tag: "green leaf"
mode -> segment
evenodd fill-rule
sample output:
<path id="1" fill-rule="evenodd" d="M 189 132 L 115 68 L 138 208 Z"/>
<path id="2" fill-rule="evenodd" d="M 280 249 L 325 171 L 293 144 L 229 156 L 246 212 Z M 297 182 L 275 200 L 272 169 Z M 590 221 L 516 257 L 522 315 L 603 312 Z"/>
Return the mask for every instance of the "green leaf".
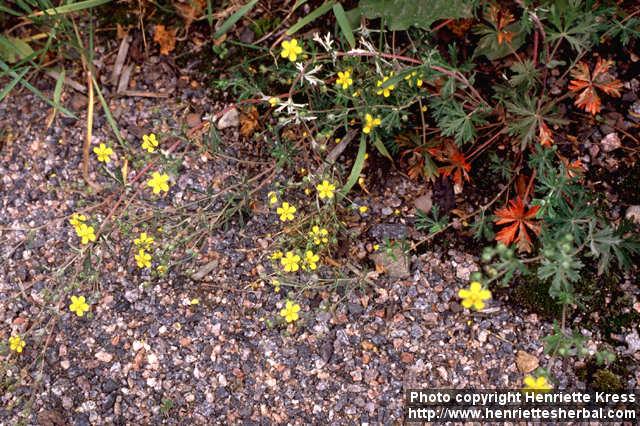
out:
<path id="1" fill-rule="evenodd" d="M 0 36 L 0 58 L 9 63 L 14 63 L 20 60 L 28 57 L 34 53 L 33 49 L 29 45 L 29 44 L 18 38 Z"/>
<path id="2" fill-rule="evenodd" d="M 302 28 L 319 17 L 323 15 L 333 8 L 335 1 L 331 0 L 326 2 L 303 18 L 299 20 L 285 32 L 288 35 L 293 35 Z"/>
<path id="3" fill-rule="evenodd" d="M 350 46 L 352 50 L 355 48 L 356 44 L 351 25 L 349 21 L 341 4 L 338 3 L 333 6 L 333 11 L 339 26 L 342 32 Z"/>
<path id="4" fill-rule="evenodd" d="M 19 82 L 30 91 L 35 95 L 51 106 L 64 113 L 67 117 L 77 118 L 77 116 L 62 106 L 58 106 L 49 99 L 38 89 L 27 81 L 20 78 Z M 10 76 L 15 78 L 19 75 L 4 62 L 5 61 L 0 60 L 0 69 Z"/>
<path id="5" fill-rule="evenodd" d="M 130 148 L 126 140 L 121 137 L 120 131 L 114 118 L 110 111 L 109 107 L 105 99 L 95 78 L 92 75 L 92 82 L 101 104 L 107 120 L 119 143 L 125 148 Z"/>
<path id="6" fill-rule="evenodd" d="M 339 199 L 342 199 L 351 189 L 357 182 L 364 165 L 365 160 L 366 148 L 366 138 L 363 133 L 361 137 L 357 156 L 354 163 L 351 171 L 347 181 L 343 188 L 340 191 L 338 195 Z"/>
<path id="7" fill-rule="evenodd" d="M 8 95 L 15 86 L 26 74 L 30 69 L 29 67 L 25 67 L 21 74 L 16 75 L 12 81 L 4 87 L 0 93 L 0 102 Z"/>
<path id="8" fill-rule="evenodd" d="M 214 35 L 214 39 L 218 38 L 225 34 L 231 27 L 245 15 L 257 4 L 258 0 L 252 0 L 240 8 L 225 21 L 216 32 Z"/>
<path id="9" fill-rule="evenodd" d="M 370 19 L 383 18 L 385 22 L 390 30 L 407 30 L 411 25 L 428 30 L 432 23 L 440 19 L 459 18 L 464 18 L 472 16 L 472 6 L 470 2 L 466 0 L 431 0 L 427 1 L 413 0 L 360 0 L 359 7 L 363 15 Z"/>
<path id="10" fill-rule="evenodd" d="M 509 55 L 518 50 L 524 43 L 527 34 L 521 27 L 519 23 L 515 23 L 506 27 L 506 30 L 515 34 L 510 42 L 498 43 L 497 35 L 497 31 L 487 26 L 483 25 L 474 31 L 477 34 L 483 35 L 479 41 L 472 57 L 485 56 L 492 61 Z"/>
<path id="11" fill-rule="evenodd" d="M 69 4 L 62 6 L 54 8 L 47 9 L 43 11 L 34 13 L 28 16 L 31 17 L 46 15 L 54 15 L 65 14 L 80 11 L 102 5 L 103 4 L 111 2 L 113 0 L 86 0 L 75 3 Z"/>
<path id="12" fill-rule="evenodd" d="M 54 103 L 59 106 L 61 105 L 60 103 L 62 92 L 63 86 L 64 88 L 65 73 L 65 69 L 63 68 L 61 72 L 60 72 L 54 89 L 53 100 Z"/>
<path id="13" fill-rule="evenodd" d="M 21 17 L 22 15 L 22 14 L 6 6 L 2 5 L 0 5 L 0 11 L 3 12 L 16 16 Z"/>
<path id="14" fill-rule="evenodd" d="M 377 148 L 380 153 L 381 154 L 386 157 L 393 162 L 393 159 L 389 153 L 387 149 L 380 139 L 376 137 L 373 141 L 374 146 Z"/>

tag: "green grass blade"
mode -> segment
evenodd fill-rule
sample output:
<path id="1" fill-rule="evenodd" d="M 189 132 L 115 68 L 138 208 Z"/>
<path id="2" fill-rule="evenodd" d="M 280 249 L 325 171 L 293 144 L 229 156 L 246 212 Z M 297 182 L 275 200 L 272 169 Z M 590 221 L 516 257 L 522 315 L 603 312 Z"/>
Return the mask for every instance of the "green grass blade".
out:
<path id="1" fill-rule="evenodd" d="M 21 74 L 16 75 L 14 79 L 8 84 L 4 87 L 0 93 L 0 102 L 8 95 L 15 86 L 24 76 L 30 69 L 27 66 Z"/>
<path id="2" fill-rule="evenodd" d="M 258 0 L 252 0 L 240 8 L 225 21 L 214 35 L 214 39 L 218 38 L 225 34 L 231 27 L 245 15 L 257 4 Z"/>
<path id="3" fill-rule="evenodd" d="M 49 9 L 31 14 L 29 17 L 32 17 L 44 15 L 57 15 L 71 13 L 76 12 L 95 7 L 99 6 L 103 4 L 111 2 L 113 0 L 87 0 Z"/>
<path id="4" fill-rule="evenodd" d="M 25 87 L 38 97 L 54 108 L 55 108 L 69 117 L 76 118 L 77 120 L 77 116 L 62 106 L 58 106 L 49 99 L 38 89 L 25 80 L 21 79 L 18 81 Z M 0 69 L 6 72 L 10 76 L 15 78 L 18 74 L 7 65 L 4 61 L 0 60 Z"/>
<path id="5" fill-rule="evenodd" d="M 306 3 L 307 3 L 308 0 L 297 0 L 292 9 L 292 13 L 293 12 L 298 9 L 298 8 Z"/>
<path id="6" fill-rule="evenodd" d="M 97 94 L 106 117 L 107 121 L 115 135 L 118 142 L 124 148 L 128 150 L 129 148 L 128 142 L 121 137 L 120 131 L 116 122 L 103 95 L 97 82 L 92 75 L 92 80 L 94 87 L 95 91 Z"/>
<path id="7" fill-rule="evenodd" d="M 338 196 L 340 200 L 348 193 L 357 182 L 364 165 L 366 153 L 366 138 L 364 134 L 362 134 L 359 146 L 358 153 L 347 181 L 343 188 L 340 191 Z"/>
<path id="8" fill-rule="evenodd" d="M 65 73 L 65 69 L 63 68 L 61 72 L 59 74 L 54 90 L 53 97 L 53 101 L 56 105 L 61 106 L 60 102 L 63 88 L 64 87 Z"/>
<path id="9" fill-rule="evenodd" d="M 337 2 L 333 7 L 333 11 L 339 26 L 342 32 L 350 46 L 353 50 L 356 46 L 356 42 L 353 34 L 353 30 L 349 21 L 341 4 Z"/>
<path id="10" fill-rule="evenodd" d="M 213 25 L 213 16 L 212 1 L 210 0 L 206 0 L 206 8 L 207 12 L 206 16 L 209 26 L 212 27 Z"/>
<path id="11" fill-rule="evenodd" d="M 0 5 L 0 11 L 6 13 L 16 16 L 20 17 L 22 14 L 6 6 L 2 5 Z"/>
<path id="12" fill-rule="evenodd" d="M 381 154 L 393 162 L 393 158 L 392 158 L 383 142 L 382 142 L 380 138 L 376 137 L 373 141 L 373 143 L 376 148 L 380 153 Z"/>
<path id="13" fill-rule="evenodd" d="M 294 25 L 289 28 L 286 33 L 288 35 L 293 35 L 302 28 L 319 17 L 323 15 L 333 8 L 336 1 L 332 0 L 326 2 L 322 5 L 306 16 L 297 21 Z"/>

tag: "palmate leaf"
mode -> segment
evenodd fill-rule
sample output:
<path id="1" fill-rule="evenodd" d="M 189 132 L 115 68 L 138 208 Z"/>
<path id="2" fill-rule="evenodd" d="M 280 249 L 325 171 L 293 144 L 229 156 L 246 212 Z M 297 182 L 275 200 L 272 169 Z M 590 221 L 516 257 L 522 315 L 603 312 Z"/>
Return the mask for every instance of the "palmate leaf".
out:
<path id="1" fill-rule="evenodd" d="M 552 4 L 548 18 L 549 25 L 544 27 L 549 42 L 553 43 L 564 40 L 577 52 L 583 52 L 591 46 L 590 38 L 598 26 L 594 16 L 584 4 L 583 0 L 558 0 Z"/>
<path id="2" fill-rule="evenodd" d="M 623 87 L 622 82 L 613 78 L 608 72 L 609 68 L 614 64 L 609 60 L 599 59 L 591 73 L 588 66 L 585 62 L 579 62 L 571 72 L 573 78 L 570 82 L 569 86 L 569 90 L 573 92 L 580 92 L 574 103 L 577 106 L 594 115 L 601 110 L 601 100 L 596 90 L 596 88 L 613 97 L 621 97 L 620 89 Z"/>
<path id="3" fill-rule="evenodd" d="M 631 264 L 631 255 L 640 252 L 640 242 L 624 238 L 623 233 L 624 229 L 616 229 L 606 224 L 602 229 L 596 230 L 595 223 L 591 223 L 589 233 L 589 245 L 592 255 L 598 258 L 598 275 L 607 271 L 614 256 L 622 268 L 628 268 Z"/>
<path id="4" fill-rule="evenodd" d="M 359 7 L 362 15 L 370 19 L 383 18 L 386 24 L 390 30 L 406 30 L 411 26 L 428 29 L 432 23 L 440 19 L 459 18 L 466 18 L 472 16 L 472 4 L 467 0 L 431 0 L 427 1 L 405 0 L 360 0 Z"/>
<path id="5" fill-rule="evenodd" d="M 537 213 L 540 207 L 534 206 L 527 210 L 522 199 L 519 197 L 514 200 L 510 200 L 509 205 L 495 211 L 496 219 L 493 221 L 498 225 L 508 225 L 500 230 L 496 235 L 496 240 L 508 246 L 513 242 L 517 242 L 518 250 L 522 252 L 530 252 L 532 247 L 531 237 L 528 232 L 528 229 L 536 235 L 540 233 L 540 224 L 535 219 Z"/>
<path id="6" fill-rule="evenodd" d="M 440 129 L 443 136 L 454 136 L 457 145 L 462 145 L 475 139 L 477 133 L 476 126 L 486 124 L 485 115 L 486 117 L 486 111 L 479 108 L 468 112 L 466 111 L 461 103 L 452 98 L 435 97 L 430 100 L 432 108 L 433 114 L 437 121 L 437 124 Z"/>

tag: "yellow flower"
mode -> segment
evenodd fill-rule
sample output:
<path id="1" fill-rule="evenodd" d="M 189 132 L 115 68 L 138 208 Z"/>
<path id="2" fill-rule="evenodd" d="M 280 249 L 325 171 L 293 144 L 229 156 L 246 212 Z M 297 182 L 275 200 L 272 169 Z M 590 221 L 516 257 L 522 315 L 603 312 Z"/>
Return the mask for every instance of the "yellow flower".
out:
<path id="1" fill-rule="evenodd" d="M 170 177 L 166 174 L 161 174 L 158 172 L 153 172 L 152 177 L 146 184 L 153 189 L 153 193 L 156 194 L 160 193 L 160 191 L 168 192 L 169 188 L 168 181 Z"/>
<path id="2" fill-rule="evenodd" d="M 146 253 L 144 249 L 139 249 L 138 254 L 134 255 L 137 265 L 140 269 L 151 267 L 151 255 L 147 253 Z"/>
<path id="3" fill-rule="evenodd" d="M 524 379 L 524 385 L 525 383 L 524 391 L 543 392 L 547 392 L 553 388 L 553 387 L 544 376 L 540 376 L 536 378 L 528 374 Z"/>
<path id="4" fill-rule="evenodd" d="M 148 135 L 143 135 L 143 139 L 142 148 L 146 150 L 150 153 L 153 153 L 158 146 L 158 142 L 155 134 L 152 133 Z"/>
<path id="5" fill-rule="evenodd" d="M 109 147 L 108 147 L 103 143 L 102 143 L 97 147 L 93 147 L 93 152 L 97 155 L 98 159 L 98 161 L 108 163 L 110 162 L 110 157 L 113 153 L 113 150 Z"/>
<path id="6" fill-rule="evenodd" d="M 272 191 L 268 193 L 269 204 L 272 205 L 278 202 L 278 199 L 276 193 Z"/>
<path id="7" fill-rule="evenodd" d="M 280 291 L 280 287 L 281 285 L 280 281 L 276 279 L 272 279 L 271 283 L 274 287 L 274 292 L 278 293 Z"/>
<path id="8" fill-rule="evenodd" d="M 362 214 L 366 213 L 368 211 L 368 207 L 366 206 L 360 206 L 359 208 L 359 212 Z"/>
<path id="9" fill-rule="evenodd" d="M 379 244 L 375 244 L 374 243 L 373 248 L 374 251 L 378 251 L 379 249 Z"/>
<path id="10" fill-rule="evenodd" d="M 83 223 L 81 223 L 75 228 L 77 234 L 81 239 L 81 244 L 88 244 L 90 240 L 92 242 L 96 241 L 96 237 L 94 232 L 94 228 Z"/>
<path id="11" fill-rule="evenodd" d="M 281 45 L 282 49 L 281 53 L 281 57 L 287 58 L 292 62 L 296 61 L 298 55 L 302 53 L 303 50 L 301 46 L 298 45 L 298 41 L 296 39 L 292 39 L 289 41 L 287 40 L 283 41 Z"/>
<path id="12" fill-rule="evenodd" d="M 326 198 L 330 199 L 334 197 L 334 193 L 336 188 L 335 185 L 332 184 L 326 180 L 322 180 L 324 181 L 320 184 L 316 186 L 318 193 L 319 198 L 322 199 Z"/>
<path id="13" fill-rule="evenodd" d="M 283 265 L 284 271 L 289 272 L 296 272 L 299 268 L 299 263 L 301 259 L 300 256 L 294 254 L 293 252 L 289 251 L 281 260 L 281 264 Z"/>
<path id="14" fill-rule="evenodd" d="M 407 82 L 408 80 L 408 85 L 413 88 L 413 80 L 415 77 L 415 83 L 417 87 L 421 87 L 423 85 L 423 81 L 420 76 L 419 77 L 417 71 L 413 71 L 404 78 Z"/>
<path id="15" fill-rule="evenodd" d="M 273 260 L 281 259 L 283 256 L 283 254 L 280 250 L 276 251 L 269 257 Z"/>
<path id="16" fill-rule="evenodd" d="M 71 296 L 71 302 L 72 302 L 69 306 L 69 311 L 76 313 L 77 316 L 81 317 L 89 310 L 89 306 L 86 302 L 85 296 Z"/>
<path id="17" fill-rule="evenodd" d="M 164 265 L 158 265 L 158 267 L 156 269 L 158 273 L 164 275 L 167 271 L 167 267 Z"/>
<path id="18" fill-rule="evenodd" d="M 18 353 L 22 353 L 23 349 L 26 345 L 26 342 L 18 335 L 16 335 L 9 338 L 9 342 L 10 350 Z"/>
<path id="19" fill-rule="evenodd" d="M 481 283 L 476 281 L 472 281 L 468 289 L 462 289 L 458 292 L 458 296 L 463 299 L 461 304 L 466 308 L 473 308 L 479 311 L 484 309 L 485 305 L 484 301 L 491 298 L 491 293 L 488 289 L 483 289 Z"/>
<path id="20" fill-rule="evenodd" d="M 309 250 L 307 250 L 305 254 L 305 262 L 309 269 L 313 270 L 317 269 L 317 262 L 319 262 L 319 257 L 318 255 L 313 253 L 313 251 Z"/>
<path id="21" fill-rule="evenodd" d="M 193 306 L 194 305 L 198 305 L 200 302 L 198 298 L 194 298 L 189 301 L 189 305 Z"/>
<path id="22" fill-rule="evenodd" d="M 299 319 L 298 313 L 300 310 L 300 306 L 292 301 L 287 300 L 284 308 L 280 312 L 280 316 L 282 316 L 287 323 L 293 322 Z"/>
<path id="23" fill-rule="evenodd" d="M 370 114 L 366 114 L 365 117 L 365 124 L 363 127 L 363 131 L 365 134 L 369 134 L 373 128 L 377 127 L 381 124 L 381 120 L 379 116 L 375 118 Z"/>
<path id="24" fill-rule="evenodd" d="M 86 216 L 82 214 L 74 213 L 69 220 L 69 223 L 75 228 L 77 227 L 82 223 L 87 220 Z"/>
<path id="25" fill-rule="evenodd" d="M 288 203 L 289 202 L 284 202 L 281 207 L 278 207 L 276 211 L 279 216 L 280 214 L 280 220 L 284 222 L 288 220 L 293 220 L 294 218 L 294 213 L 296 212 L 296 208 Z"/>
<path id="26" fill-rule="evenodd" d="M 146 232 L 142 232 L 139 237 L 134 240 L 134 244 L 139 247 L 149 249 L 150 247 L 154 242 L 154 238 L 150 236 L 148 236 Z"/>
<path id="27" fill-rule="evenodd" d="M 309 233 L 313 240 L 313 243 L 317 245 L 324 244 L 328 243 L 328 233 L 327 229 L 314 225 Z"/>
<path id="28" fill-rule="evenodd" d="M 394 74 L 392 72 L 389 76 L 385 76 L 382 80 L 378 80 L 376 86 L 381 88 L 375 93 L 378 95 L 383 95 L 385 98 L 390 96 L 391 91 L 395 90 L 395 85 L 389 85 L 386 87 L 382 87 L 385 82 Z"/>
<path id="29" fill-rule="evenodd" d="M 271 97 L 268 99 L 268 103 L 272 106 L 270 107 L 275 107 L 279 102 L 279 98 L 275 97 Z"/>
<path id="30" fill-rule="evenodd" d="M 350 69 L 343 72 L 338 72 L 338 77 L 336 81 L 336 84 L 340 86 L 341 85 L 343 89 L 347 90 L 346 89 L 353 84 L 353 79 L 349 76 L 351 75 L 351 71 Z"/>

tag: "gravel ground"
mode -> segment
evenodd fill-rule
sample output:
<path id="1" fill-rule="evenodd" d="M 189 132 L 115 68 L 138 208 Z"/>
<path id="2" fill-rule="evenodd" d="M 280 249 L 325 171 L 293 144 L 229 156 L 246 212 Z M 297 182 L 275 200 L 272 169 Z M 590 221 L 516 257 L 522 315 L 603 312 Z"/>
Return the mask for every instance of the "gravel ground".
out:
<path id="1" fill-rule="evenodd" d="M 137 272 L 131 246 L 118 230 L 101 240 L 92 268 L 98 279 L 92 282 L 85 269 L 72 281 L 65 281 L 74 264 L 60 277 L 54 272 L 74 259 L 76 239 L 66 218 L 82 208 L 99 222 L 105 218 L 120 192 L 105 172 L 92 166 L 92 178 L 104 187 L 102 194 L 89 194 L 81 176 L 84 106 L 82 96 L 73 93 L 66 101 L 80 115 L 80 121 L 58 117 L 49 130 L 44 127 L 50 108 L 25 92 L 14 96 L 12 105 L 0 104 L 0 127 L 5 141 L 0 150 L 0 228 L 2 264 L 0 268 L 0 341 L 5 342 L 12 333 L 30 331 L 25 350 L 19 357 L 0 351 L 3 364 L 0 424 L 123 424 L 386 424 L 403 422 L 403 390 L 414 388 L 520 388 L 524 374 L 515 362 L 520 350 L 550 369 L 559 387 L 584 385 L 559 363 L 549 366 L 540 339 L 551 331 L 551 325 L 531 313 L 517 311 L 494 299 L 483 313 L 471 313 L 460 306 L 457 291 L 468 283 L 469 274 L 478 268 L 476 257 L 459 251 L 436 249 L 411 257 L 409 276 L 398 280 L 381 275 L 364 288 L 309 292 L 300 297 L 301 319 L 293 327 L 276 324 L 277 314 L 284 304 L 286 290 L 277 293 L 259 277 L 270 268 L 263 248 L 277 227 L 258 205 L 243 227 L 233 219 L 228 227 L 207 232 L 197 253 L 163 278 Z M 198 128 L 201 118 L 223 107 L 207 98 L 205 91 L 170 70 L 162 61 L 154 60 L 137 70 L 137 90 L 170 91 L 170 98 L 123 97 L 110 104 L 128 142 L 135 147 L 143 133 Z M 232 158 L 252 158 L 231 142 L 223 147 L 226 157 L 207 158 L 200 149 L 179 148 L 175 157 L 184 159 L 167 197 L 159 200 L 143 194 L 131 201 L 133 208 L 145 200 L 159 211 L 183 208 L 209 186 L 221 192 L 240 175 L 252 176 L 264 170 L 264 165 L 240 167 Z M 409 211 L 404 199 L 414 190 L 399 176 L 392 176 L 370 201 L 370 218 L 381 217 L 389 224 L 379 232 L 410 228 L 390 212 L 392 208 Z M 91 304 L 91 317 L 78 318 L 67 310 L 68 298 L 56 299 L 55 295 L 86 294 Z M 93 144 L 111 140 L 107 121 L 97 107 Z M 190 273 L 209 263 L 213 268 L 194 281 Z M 114 174 L 123 164 L 116 160 L 108 169 Z M 236 129 L 225 134 L 226 140 L 234 140 Z M 364 265 L 368 254 L 363 242 L 361 250 Z M 222 206 L 218 201 L 209 207 L 214 212 Z M 196 306 L 188 303 L 193 297 L 201 300 Z M 132 171 L 141 170 L 141 164 L 131 164 Z"/>

